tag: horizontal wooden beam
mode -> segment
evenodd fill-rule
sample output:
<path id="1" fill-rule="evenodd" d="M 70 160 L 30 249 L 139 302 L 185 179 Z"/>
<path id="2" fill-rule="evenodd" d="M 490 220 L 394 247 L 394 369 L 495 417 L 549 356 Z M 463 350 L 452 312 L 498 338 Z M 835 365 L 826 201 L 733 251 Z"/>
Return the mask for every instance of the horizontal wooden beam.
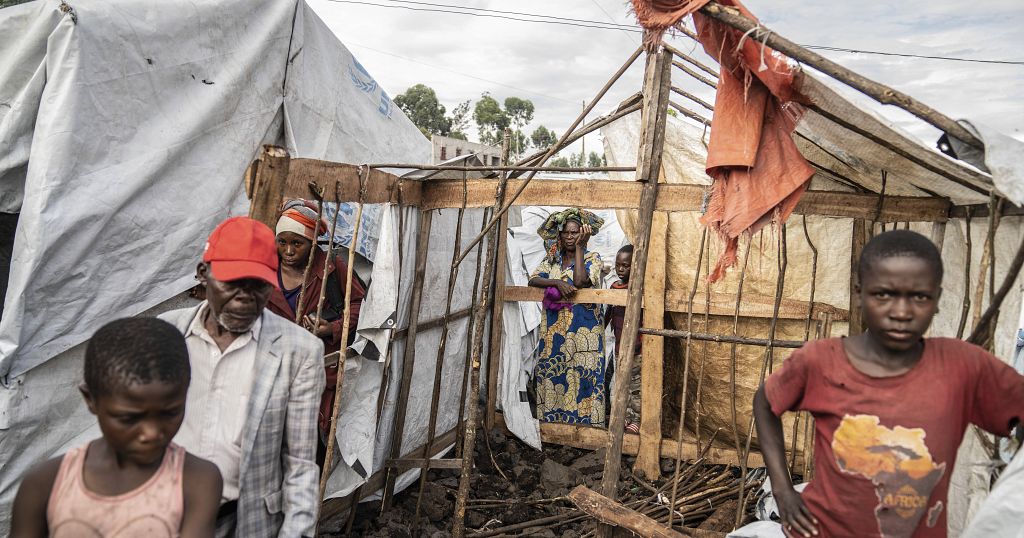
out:
<path id="1" fill-rule="evenodd" d="M 796 208 L 795 213 L 846 218 L 867 218 L 881 222 L 943 222 L 947 220 L 951 206 L 947 200 L 936 197 L 885 196 L 877 216 L 878 198 L 876 194 L 826 191 L 806 191 Z M 634 181 L 577 179 L 571 180 L 537 180 L 531 182 L 517 200 L 518 206 L 571 205 L 594 209 L 634 209 L 638 207 L 642 184 Z M 366 173 L 364 203 L 396 203 L 428 209 L 454 208 L 462 206 L 463 180 L 405 180 L 379 169 L 370 168 Z M 355 202 L 359 200 L 360 166 L 309 159 L 291 159 L 283 197 L 311 199 L 310 183 L 324 190 L 325 199 L 333 202 L 335 181 L 339 183 L 341 201 Z M 656 209 L 666 211 L 698 211 L 702 208 L 706 187 L 699 185 L 666 184 L 660 187 Z M 477 178 L 467 179 L 468 207 L 480 208 L 493 206 L 497 179 L 481 179 L 478 173 L 470 173 Z M 507 188 L 516 192 L 523 180 L 510 180 Z"/>
<path id="2" fill-rule="evenodd" d="M 592 450 L 609 447 L 610 442 L 608 430 L 582 425 L 540 422 L 541 442 L 551 443 L 578 448 Z M 740 465 L 734 449 L 714 446 L 708 449 L 704 457 L 708 463 Z M 639 434 L 625 433 L 623 437 L 623 454 L 635 456 L 639 449 Z M 676 459 L 679 442 L 673 439 L 662 439 L 660 447 L 661 457 Z M 682 457 L 688 461 L 700 457 L 695 443 L 685 439 L 682 443 Z M 764 467 L 763 456 L 752 449 L 748 458 L 748 467 Z"/>
<path id="3" fill-rule="evenodd" d="M 563 302 L 577 303 L 602 304 L 624 306 L 627 299 L 627 289 L 579 289 L 575 295 Z M 774 306 L 774 298 L 749 294 L 745 294 L 740 309 L 740 317 L 771 318 Z M 543 300 L 544 289 L 528 286 L 506 286 L 503 298 L 507 302 L 539 302 Z M 733 316 L 735 312 L 735 295 L 712 292 L 709 315 Z M 808 315 L 808 302 L 792 299 L 783 299 L 780 303 L 779 319 L 806 319 Z M 667 292 L 665 310 L 669 312 L 687 313 L 689 290 Z M 849 315 L 847 310 L 816 302 L 811 313 L 812 319 L 821 313 L 829 312 L 835 321 L 848 321 Z M 704 314 L 707 301 L 704 297 L 704 291 L 699 291 L 694 300 L 694 314 Z"/>
<path id="4" fill-rule="evenodd" d="M 431 469 L 461 469 L 462 463 L 462 458 L 450 459 L 428 458 L 429 459 L 419 458 L 404 458 L 400 459 L 391 459 L 387 460 L 387 466 L 402 471 L 415 468 L 420 470 L 426 462 L 427 467 Z"/>
<path id="5" fill-rule="evenodd" d="M 569 493 L 568 497 L 580 510 L 602 522 L 620 527 L 629 531 L 638 536 L 657 538 L 681 538 L 685 536 L 677 532 L 646 515 L 642 514 L 587 488 L 584 484 L 575 488 Z"/>
<path id="6" fill-rule="evenodd" d="M 435 328 L 440 327 L 444 324 L 444 316 L 442 316 L 425 321 L 419 322 L 417 327 L 418 331 L 423 331 Z M 468 307 L 450 313 L 448 318 L 450 323 L 468 317 L 472 312 L 472 308 Z M 408 327 L 397 330 L 393 338 L 398 339 L 405 337 L 408 331 Z"/>

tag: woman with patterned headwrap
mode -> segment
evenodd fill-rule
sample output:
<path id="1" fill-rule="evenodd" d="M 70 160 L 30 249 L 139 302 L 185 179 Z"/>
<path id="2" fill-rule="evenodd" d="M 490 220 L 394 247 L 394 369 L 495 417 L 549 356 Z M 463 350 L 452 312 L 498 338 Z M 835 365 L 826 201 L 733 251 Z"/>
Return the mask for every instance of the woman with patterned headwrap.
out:
<path id="1" fill-rule="evenodd" d="M 579 288 L 594 288 L 600 286 L 603 263 L 598 253 L 586 250 L 588 240 L 604 224 L 603 220 L 590 212 L 575 207 L 550 215 L 538 231 L 548 248 L 548 255 L 531 276 L 528 285 L 546 289 L 539 344 L 536 351 L 535 386 L 538 417 L 544 421 L 605 425 L 605 373 L 603 331 L 603 306 L 596 304 L 582 304 L 562 303 L 562 299 L 571 298 Z"/>
<path id="2" fill-rule="evenodd" d="M 316 236 L 329 232 L 324 220 L 318 220 L 318 212 L 311 203 L 296 200 L 286 203 L 276 227 L 276 236 L 279 261 L 278 287 L 272 291 L 267 309 L 294 322 L 297 312 L 301 308 L 300 324 L 323 340 L 327 354 L 344 348 L 341 338 L 345 303 L 350 302 L 350 319 L 349 344 L 353 340 L 361 303 L 365 295 L 365 288 L 353 274 L 351 294 L 347 302 L 344 297 L 347 269 L 346 263 L 315 245 Z M 321 401 L 318 421 L 321 443 L 317 455 L 317 462 L 323 461 L 325 450 L 323 441 L 326 437 L 332 412 L 336 385 L 337 365 L 325 366 L 327 382 Z M 323 279 L 326 279 L 324 307 L 318 324 L 316 318 Z M 309 277 L 305 278 L 305 270 L 312 251 L 313 260 Z M 304 288 L 305 294 L 302 305 L 297 304 Z"/>

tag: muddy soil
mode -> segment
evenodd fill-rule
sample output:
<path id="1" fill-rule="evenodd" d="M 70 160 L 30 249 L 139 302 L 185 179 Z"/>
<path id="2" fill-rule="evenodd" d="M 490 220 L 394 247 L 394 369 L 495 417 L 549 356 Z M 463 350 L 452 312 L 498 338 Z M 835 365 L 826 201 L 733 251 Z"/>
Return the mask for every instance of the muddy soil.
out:
<path id="1" fill-rule="evenodd" d="M 582 484 L 597 490 L 603 473 L 604 450 L 594 452 L 555 445 L 546 445 L 543 451 L 534 450 L 512 436 L 493 431 L 488 437 L 490 454 L 482 437 L 478 437 L 475 462 L 465 520 L 467 536 L 531 536 L 541 538 L 576 538 L 587 536 L 595 527 L 594 520 L 579 512 L 564 496 L 574 487 Z M 332 537 L 348 536 L 401 538 L 450 536 L 459 477 L 458 470 L 430 470 L 421 503 L 419 519 L 414 519 L 419 487 L 418 481 L 396 496 L 394 505 L 382 514 L 380 502 L 366 502 L 359 505 L 350 531 L 346 533 L 347 514 L 321 525 L 321 536 Z M 686 517 L 684 526 L 725 532 L 733 528 L 737 503 L 724 492 L 699 499 L 698 511 Z M 631 474 L 634 458 L 623 457 L 619 500 L 635 502 L 638 509 L 652 510 L 652 517 L 666 517 L 667 509 L 658 510 L 657 491 L 666 481 L 645 482 Z M 739 474 L 739 469 L 702 464 L 694 471 L 690 495 L 698 497 L 704 485 L 697 482 L 713 477 L 717 484 L 731 483 Z M 666 459 L 661 462 L 665 479 L 671 478 L 675 461 Z M 544 519 L 548 522 L 517 529 L 508 527 Z M 711 507 L 704 510 L 704 501 Z M 667 487 L 664 496 L 670 495 Z"/>

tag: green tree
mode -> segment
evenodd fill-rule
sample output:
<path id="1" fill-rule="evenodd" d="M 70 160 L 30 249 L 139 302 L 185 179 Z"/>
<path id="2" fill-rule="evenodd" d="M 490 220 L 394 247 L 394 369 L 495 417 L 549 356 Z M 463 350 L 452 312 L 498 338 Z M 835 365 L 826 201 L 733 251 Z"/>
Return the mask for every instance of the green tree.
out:
<path id="1" fill-rule="evenodd" d="M 533 147 L 539 149 L 547 149 L 557 141 L 555 133 L 548 129 L 542 125 L 539 125 L 533 132 L 530 137 Z"/>
<path id="2" fill-rule="evenodd" d="M 569 167 L 570 165 L 569 161 L 565 156 L 560 156 L 553 159 L 549 162 L 549 166 L 556 167 Z"/>
<path id="3" fill-rule="evenodd" d="M 499 102 L 491 96 L 488 92 L 484 92 L 474 107 L 473 117 L 478 127 L 479 136 L 481 143 L 499 147 L 502 143 L 504 129 L 510 126 L 511 121 Z"/>
<path id="4" fill-rule="evenodd" d="M 467 100 L 455 106 L 451 113 L 450 117 L 451 123 L 450 128 L 450 132 L 448 136 L 464 140 L 468 140 L 467 131 L 469 127 L 471 100 Z"/>
<path id="5" fill-rule="evenodd" d="M 599 155 L 597 152 L 590 152 L 588 156 L 587 162 L 587 166 L 592 167 L 597 167 L 604 166 L 605 160 L 603 153 Z"/>
<path id="6" fill-rule="evenodd" d="M 452 120 L 445 116 L 446 110 L 440 103 L 434 90 L 423 84 L 416 84 L 408 89 L 403 93 L 394 98 L 395 103 L 420 130 L 428 138 L 433 134 L 447 136 L 451 133 Z"/>
<path id="7" fill-rule="evenodd" d="M 510 154 L 514 155 L 517 159 L 522 156 L 527 146 L 527 139 L 522 130 L 525 126 L 531 122 L 534 116 L 535 108 L 532 101 L 515 97 L 507 97 L 504 102 L 505 112 L 509 118 L 511 126 L 514 128 L 510 142 Z"/>

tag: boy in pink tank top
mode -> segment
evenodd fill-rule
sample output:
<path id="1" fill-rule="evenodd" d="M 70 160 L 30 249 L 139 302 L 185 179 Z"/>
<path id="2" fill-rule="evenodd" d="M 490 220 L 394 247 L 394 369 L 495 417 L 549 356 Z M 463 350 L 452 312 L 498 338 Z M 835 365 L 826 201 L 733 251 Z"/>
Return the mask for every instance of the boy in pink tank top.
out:
<path id="1" fill-rule="evenodd" d="M 182 423 L 190 377 L 189 357 L 183 335 L 169 323 L 155 318 L 130 318 L 113 321 L 97 331 L 88 343 L 85 355 L 84 382 L 80 388 L 89 409 L 97 418 L 103 437 L 32 468 L 23 479 L 13 506 L 12 537 L 79 537 L 128 538 L 213 537 L 223 481 L 216 466 L 192 455 L 171 442 Z"/>
<path id="2" fill-rule="evenodd" d="M 960 339 L 923 337 L 938 310 L 943 268 L 939 250 L 925 236 L 904 230 L 882 233 L 865 246 L 859 261 L 860 283 L 853 289 L 860 297 L 866 333 L 811 342 L 792 354 L 755 394 L 754 407 L 758 435 L 786 536 L 851 537 L 945 537 L 948 486 L 958 448 L 969 424 L 1004 437 L 1024 419 L 1024 377 L 985 350 Z M 789 410 L 807 410 L 815 417 L 814 477 L 801 494 L 794 490 L 785 459 L 780 415 Z"/>

